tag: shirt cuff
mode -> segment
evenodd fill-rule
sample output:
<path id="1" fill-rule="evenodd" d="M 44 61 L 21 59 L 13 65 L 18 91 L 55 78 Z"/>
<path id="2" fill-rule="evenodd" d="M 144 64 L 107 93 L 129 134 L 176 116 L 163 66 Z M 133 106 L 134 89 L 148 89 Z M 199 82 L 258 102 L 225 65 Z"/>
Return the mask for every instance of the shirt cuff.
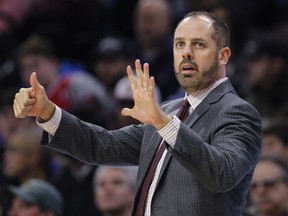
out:
<path id="1" fill-rule="evenodd" d="M 181 122 L 179 118 L 177 116 L 173 116 L 173 119 L 169 123 L 159 130 L 158 131 L 159 134 L 166 142 L 171 148 L 174 148 L 176 141 L 177 137 Z"/>
<path id="2" fill-rule="evenodd" d="M 51 119 L 46 122 L 40 123 L 38 120 L 38 118 L 36 118 L 36 122 L 38 126 L 39 126 L 49 134 L 53 136 L 54 136 L 60 124 L 60 123 L 62 116 L 62 111 L 57 105 L 55 111 L 55 112 Z"/>

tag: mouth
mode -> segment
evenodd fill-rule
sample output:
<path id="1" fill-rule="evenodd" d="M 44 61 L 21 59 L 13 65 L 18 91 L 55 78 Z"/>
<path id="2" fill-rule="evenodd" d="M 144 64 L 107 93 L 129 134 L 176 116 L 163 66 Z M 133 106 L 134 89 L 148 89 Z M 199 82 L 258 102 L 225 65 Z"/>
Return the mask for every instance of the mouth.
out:
<path id="1" fill-rule="evenodd" d="M 180 69 L 181 73 L 186 77 L 190 77 L 193 73 L 197 72 L 197 69 L 194 65 L 190 64 L 185 64 L 181 66 Z"/>
<path id="2" fill-rule="evenodd" d="M 195 66 L 191 64 L 185 64 L 181 66 L 181 70 L 187 71 L 192 70 L 196 70 Z"/>

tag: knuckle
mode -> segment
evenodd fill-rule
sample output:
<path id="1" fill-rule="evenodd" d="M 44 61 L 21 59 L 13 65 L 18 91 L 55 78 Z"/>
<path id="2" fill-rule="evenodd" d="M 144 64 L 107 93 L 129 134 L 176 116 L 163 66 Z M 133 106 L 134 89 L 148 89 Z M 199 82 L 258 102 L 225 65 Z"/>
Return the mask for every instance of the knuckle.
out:
<path id="1" fill-rule="evenodd" d="M 26 89 L 24 88 L 22 88 L 18 91 L 21 93 L 27 92 L 26 91 Z"/>
<path id="2" fill-rule="evenodd" d="M 15 103 L 16 99 L 20 97 L 20 93 L 16 93 L 15 96 L 14 101 Z"/>

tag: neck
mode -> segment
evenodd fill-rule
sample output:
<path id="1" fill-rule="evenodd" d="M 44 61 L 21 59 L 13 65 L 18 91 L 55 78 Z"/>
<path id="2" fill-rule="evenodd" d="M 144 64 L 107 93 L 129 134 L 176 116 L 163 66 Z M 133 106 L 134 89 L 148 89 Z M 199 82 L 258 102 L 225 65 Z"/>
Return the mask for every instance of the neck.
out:
<path id="1" fill-rule="evenodd" d="M 224 77 L 220 77 L 219 79 L 215 80 L 212 84 L 207 87 L 203 89 L 194 90 L 188 91 L 186 93 L 187 96 L 196 96 L 203 92 L 208 91 L 210 89 L 212 89 L 213 90 L 216 86 L 213 87 L 213 85 L 216 85 L 216 81 L 217 82 L 221 79 L 226 78 Z M 217 84 L 217 87 L 219 84 L 221 83 Z"/>

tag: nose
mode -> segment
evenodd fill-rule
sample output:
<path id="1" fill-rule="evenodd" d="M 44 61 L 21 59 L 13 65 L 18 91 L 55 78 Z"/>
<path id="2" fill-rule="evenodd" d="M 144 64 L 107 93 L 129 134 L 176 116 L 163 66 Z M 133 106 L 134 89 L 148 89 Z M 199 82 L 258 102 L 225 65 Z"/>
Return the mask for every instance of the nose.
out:
<path id="1" fill-rule="evenodd" d="M 185 46 L 185 48 L 183 50 L 182 55 L 184 59 L 192 59 L 194 56 L 194 54 L 191 46 Z"/>
<path id="2" fill-rule="evenodd" d="M 109 191 L 114 190 L 114 186 L 115 187 L 113 183 L 109 183 L 107 182 L 99 187 L 103 188 L 101 189 L 104 190 Z"/>

